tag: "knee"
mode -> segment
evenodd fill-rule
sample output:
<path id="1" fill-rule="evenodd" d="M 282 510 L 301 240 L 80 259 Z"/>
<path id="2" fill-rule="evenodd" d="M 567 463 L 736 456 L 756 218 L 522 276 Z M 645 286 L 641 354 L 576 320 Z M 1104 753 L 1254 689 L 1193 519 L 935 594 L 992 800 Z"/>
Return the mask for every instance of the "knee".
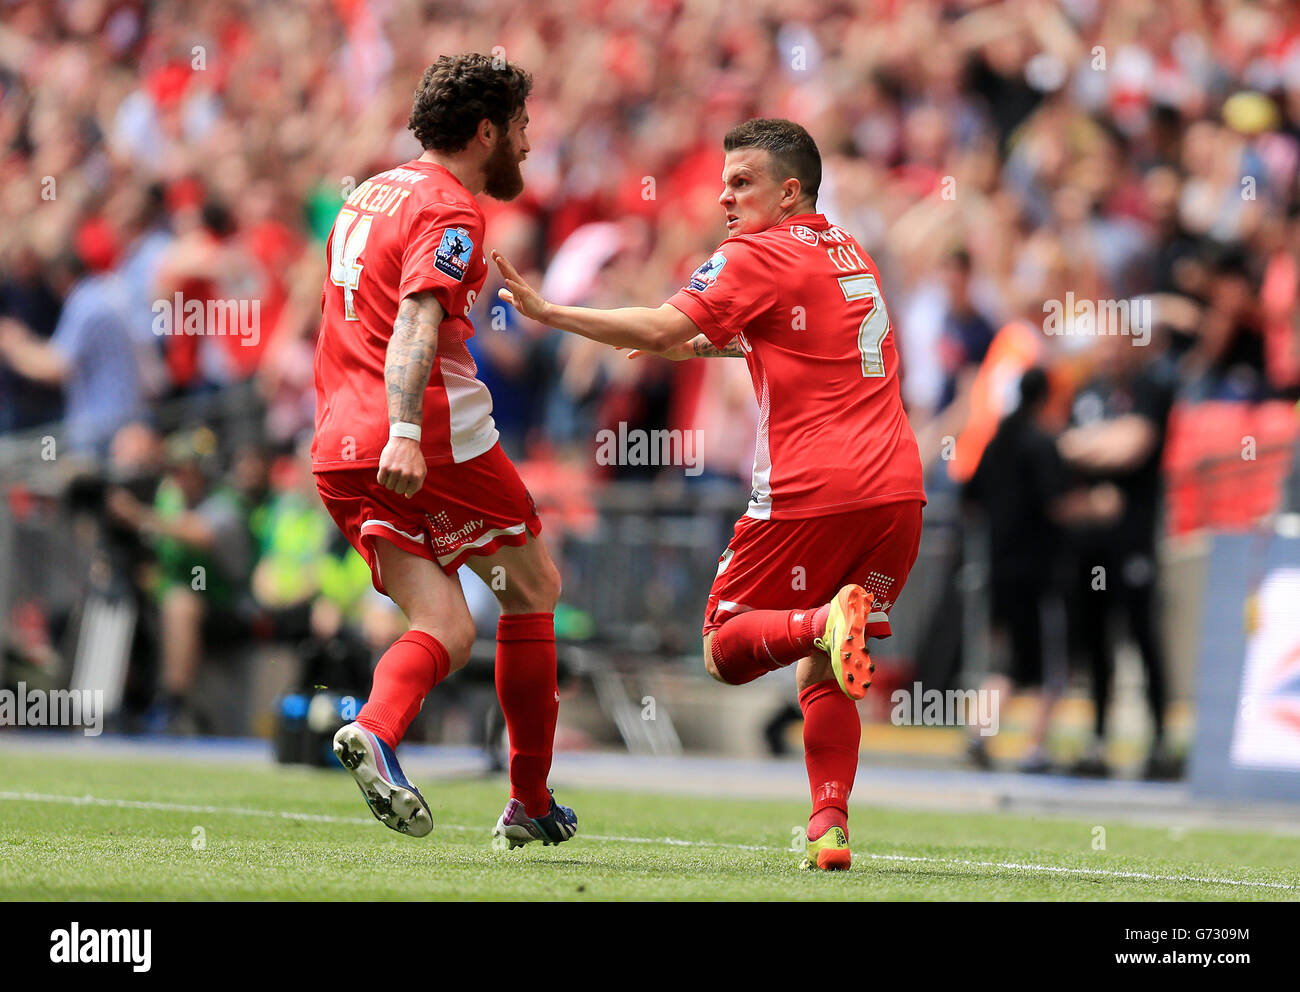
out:
<path id="1" fill-rule="evenodd" d="M 828 657 L 820 651 L 816 651 L 809 657 L 803 659 L 798 663 L 796 671 L 796 683 L 797 691 L 801 693 L 806 689 L 819 683 L 834 678 L 834 674 Z"/>
<path id="2" fill-rule="evenodd" d="M 561 595 L 561 577 L 558 569 L 553 562 L 547 560 L 544 566 L 526 579 L 520 579 L 507 575 L 502 589 L 494 591 L 504 612 L 511 613 L 552 613 Z"/>
<path id="3" fill-rule="evenodd" d="M 536 608 L 533 612 L 553 612 L 560 598 L 562 590 L 562 580 L 558 567 L 548 560 L 547 566 L 541 577 L 536 595 Z"/>
<path id="4" fill-rule="evenodd" d="M 444 645 L 448 651 L 450 662 L 450 671 L 458 671 L 467 664 L 476 638 L 476 632 L 472 620 L 467 616 L 447 629 Z"/>
<path id="5" fill-rule="evenodd" d="M 476 631 L 471 618 L 467 615 L 450 621 L 446 618 L 438 618 L 437 622 L 412 622 L 411 629 L 421 630 L 438 640 L 447 651 L 450 663 L 448 672 L 455 672 L 465 667 L 471 654 L 476 637 Z"/>
<path id="6" fill-rule="evenodd" d="M 714 680 L 727 685 L 726 680 L 719 671 L 712 649 L 713 643 L 713 633 L 705 637 L 703 647 L 703 655 L 705 670 Z"/>

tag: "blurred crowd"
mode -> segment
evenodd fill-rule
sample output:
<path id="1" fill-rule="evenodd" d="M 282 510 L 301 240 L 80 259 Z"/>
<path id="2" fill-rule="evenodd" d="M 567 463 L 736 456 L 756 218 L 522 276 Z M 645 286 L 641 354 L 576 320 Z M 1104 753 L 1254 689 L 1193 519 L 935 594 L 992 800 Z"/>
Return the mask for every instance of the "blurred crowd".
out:
<path id="1" fill-rule="evenodd" d="M 0 12 L 0 435 L 62 418 L 71 450 L 103 463 L 135 433 L 152 430 L 177 507 L 199 510 L 249 447 L 289 459 L 313 424 L 312 359 L 329 231 L 342 198 L 367 176 L 420 154 L 405 126 L 415 80 L 439 52 L 498 53 L 534 72 L 526 193 L 509 205 L 484 200 L 489 240 L 558 303 L 658 305 L 726 235 L 718 205 L 723 133 L 749 116 L 790 116 L 811 130 L 825 159 L 819 210 L 854 234 L 878 262 L 902 359 L 902 389 L 935 489 L 975 486 L 996 507 L 1008 482 L 976 471 L 1014 409 L 1029 368 L 1034 424 L 1055 454 L 1026 436 L 995 448 L 1007 473 L 1031 464 L 1066 480 L 1043 484 L 1044 529 L 1119 527 L 1097 539 L 1118 564 L 1147 553 L 1158 528 L 1161 455 L 1170 411 L 1183 404 L 1259 402 L 1300 397 L 1300 8 L 1286 0 L 1007 0 L 1000 2 L 785 0 L 483 0 L 470 4 L 377 0 L 139 2 L 134 0 L 6 1 Z M 743 362 L 628 362 L 620 353 L 531 325 L 497 302 L 492 275 L 478 301 L 471 344 L 508 452 L 571 493 L 600 478 L 652 476 L 654 467 L 597 465 L 591 453 L 604 426 L 702 429 L 707 479 L 748 480 L 756 411 Z M 157 425 L 213 396 L 239 408 L 240 429 L 215 431 L 211 459 L 168 458 Z M 257 301 L 254 327 L 223 335 L 188 335 L 158 320 L 173 299 Z M 1074 300 L 1131 302 L 1123 335 L 1075 312 Z M 1020 562 L 994 570 L 1007 598 L 1062 562 Z M 1140 437 L 1098 430 L 1135 411 L 1151 425 Z M 133 507 L 119 496 L 114 518 L 139 524 L 160 493 Z M 1045 301 L 1061 303 L 1061 321 L 1046 327 Z"/>
<path id="2" fill-rule="evenodd" d="M 749 115 L 793 116 L 812 129 L 826 160 L 820 209 L 856 234 L 881 266 L 904 361 L 904 396 L 930 451 L 963 420 L 967 382 L 998 329 L 1018 318 L 1041 324 L 1044 299 L 1153 299 L 1160 332 L 1148 352 L 1174 351 L 1183 398 L 1252 400 L 1300 388 L 1300 351 L 1296 343 L 1296 170 L 1300 155 L 1300 12 L 1286 2 L 965 3 L 697 2 L 423 4 L 398 0 L 155 3 L 74 0 L 5 4 L 0 29 L 0 194 L 8 222 L 0 232 L 0 431 L 24 428 L 64 414 L 76 446 L 103 455 L 114 430 L 161 400 L 252 381 L 266 406 L 266 439 L 287 447 L 311 423 L 310 356 L 324 269 L 323 244 L 343 196 L 366 176 L 419 153 L 405 126 L 414 79 L 438 51 L 497 51 L 535 71 L 527 193 L 510 205 L 486 201 L 491 238 L 561 301 L 659 303 L 723 237 L 718 195 L 722 133 Z M 617 356 L 522 325 L 488 288 L 480 297 L 475 351 L 509 447 L 587 445 L 602 424 L 635 419 L 701 426 L 741 437 L 751 415 L 734 366 L 625 363 Z M 160 327 L 157 303 L 183 299 L 258 300 L 257 333 L 197 337 Z M 1090 336 L 1065 333 L 1051 350 L 1086 366 Z M 723 475 L 747 475 L 746 451 L 711 464 Z"/>

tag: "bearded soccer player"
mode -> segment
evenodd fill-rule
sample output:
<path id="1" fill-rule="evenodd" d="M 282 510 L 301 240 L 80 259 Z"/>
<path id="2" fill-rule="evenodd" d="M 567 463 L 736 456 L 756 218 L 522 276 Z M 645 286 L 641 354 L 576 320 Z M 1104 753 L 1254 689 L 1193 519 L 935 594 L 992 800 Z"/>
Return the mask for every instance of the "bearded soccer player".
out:
<path id="1" fill-rule="evenodd" d="M 468 662 L 475 629 L 456 574 L 463 562 L 494 589 L 502 608 L 497 634 L 496 685 L 510 739 L 510 799 L 493 832 L 514 847 L 536 840 L 555 845 L 574 836 L 578 821 L 572 810 L 556 804 L 547 786 L 558 706 L 553 611 L 559 596 L 560 578 L 543 542 L 533 500 L 498 443 L 491 400 L 464 342 L 474 333 L 468 316 L 485 279 L 484 220 L 476 194 L 510 201 L 522 191 L 531 76 L 514 65 L 470 54 L 440 58 L 425 71 L 416 91 L 409 126 L 425 150 L 419 158 L 372 177 L 356 188 L 339 212 L 328 245 L 329 274 L 323 292 L 323 321 L 315 358 L 317 404 L 312 466 L 323 502 L 344 534 L 371 566 L 373 585 L 403 609 L 411 628 L 380 657 L 366 705 L 334 738 L 334 752 L 352 773 L 374 815 L 388 827 L 413 836 L 425 836 L 434 825 L 427 802 L 403 773 L 394 753 L 429 691 Z"/>
<path id="2" fill-rule="evenodd" d="M 760 119 L 739 126 L 726 136 L 721 197 L 729 236 L 677 294 L 659 308 L 588 309 L 550 304 L 524 282 L 505 257 L 492 253 L 507 282 L 500 296 L 530 318 L 602 343 L 673 358 L 740 356 L 748 362 L 760 410 L 751 499 L 720 562 L 705 612 L 704 663 L 712 677 L 736 686 L 795 663 L 812 800 L 805 868 L 846 869 L 850 864 L 847 805 L 857 766 L 861 727 L 855 701 L 865 695 L 873 669 L 866 638 L 890 636 L 889 613 L 917 556 L 924 498 L 919 451 L 900 399 L 897 354 L 875 264 L 852 236 L 814 211 L 822 167 L 815 143 L 803 128 L 787 120 Z"/>

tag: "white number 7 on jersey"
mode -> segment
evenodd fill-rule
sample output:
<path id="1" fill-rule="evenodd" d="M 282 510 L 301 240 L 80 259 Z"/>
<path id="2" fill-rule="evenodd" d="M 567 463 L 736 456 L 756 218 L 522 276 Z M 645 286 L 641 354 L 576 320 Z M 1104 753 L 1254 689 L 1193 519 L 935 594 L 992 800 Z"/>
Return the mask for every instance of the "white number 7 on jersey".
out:
<path id="1" fill-rule="evenodd" d="M 331 255 L 330 278 L 333 283 L 343 288 L 346 320 L 357 320 L 353 302 L 353 293 L 357 289 L 363 266 L 357 262 L 367 238 L 373 217 L 369 215 L 362 216 L 358 222 L 358 211 L 346 208 L 339 211 L 331 240 Z"/>
<path id="2" fill-rule="evenodd" d="M 883 356 L 883 344 L 890 327 L 889 317 L 875 278 L 871 273 L 863 273 L 837 278 L 847 302 L 867 298 L 871 299 L 871 308 L 860 324 L 858 335 L 858 345 L 862 358 L 862 377 L 884 377 L 886 373 Z"/>

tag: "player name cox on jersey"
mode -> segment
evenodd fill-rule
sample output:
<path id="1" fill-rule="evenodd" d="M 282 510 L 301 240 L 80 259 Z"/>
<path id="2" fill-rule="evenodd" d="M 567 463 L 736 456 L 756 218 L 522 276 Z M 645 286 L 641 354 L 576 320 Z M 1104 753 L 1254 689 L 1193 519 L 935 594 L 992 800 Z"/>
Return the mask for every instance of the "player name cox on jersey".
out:
<path id="1" fill-rule="evenodd" d="M 820 232 L 816 231 L 805 225 L 795 225 L 790 228 L 791 235 L 805 244 L 816 245 L 821 242 L 830 242 L 842 244 L 849 240 L 849 236 L 839 227 L 832 225 Z"/>
<path id="2" fill-rule="evenodd" d="M 833 225 L 820 232 L 804 225 L 795 225 L 790 228 L 790 234 L 797 240 L 812 247 L 830 242 L 834 247 L 825 247 L 828 258 L 838 270 L 846 272 L 858 272 L 867 268 L 866 264 L 847 234 L 841 229 Z"/>
<path id="3" fill-rule="evenodd" d="M 438 270 L 457 280 L 462 280 L 466 272 L 473 247 L 473 242 L 467 231 L 461 228 L 449 228 L 444 232 L 435 256 L 435 265 Z"/>
<path id="4" fill-rule="evenodd" d="M 690 280 L 690 288 L 702 292 L 715 283 L 727 260 L 722 251 L 717 251 L 710 258 L 695 270 Z"/>

